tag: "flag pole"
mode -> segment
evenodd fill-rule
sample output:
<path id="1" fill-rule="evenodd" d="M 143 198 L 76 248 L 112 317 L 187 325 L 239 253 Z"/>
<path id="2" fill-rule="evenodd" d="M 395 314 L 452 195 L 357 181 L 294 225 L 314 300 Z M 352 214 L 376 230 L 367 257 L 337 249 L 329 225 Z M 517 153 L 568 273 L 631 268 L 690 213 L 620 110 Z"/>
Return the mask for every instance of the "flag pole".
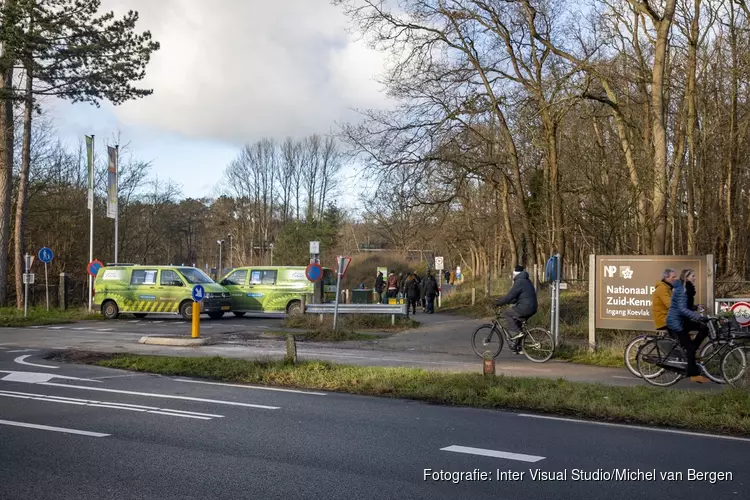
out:
<path id="1" fill-rule="evenodd" d="M 94 140 L 95 136 L 91 135 L 90 147 L 87 152 L 87 156 L 89 172 L 89 187 L 88 200 L 90 212 L 90 239 L 89 243 L 90 257 L 89 262 L 93 262 L 93 243 L 94 233 L 93 229 L 94 223 L 94 189 L 93 191 L 94 177 L 93 161 L 94 151 Z M 93 278 L 89 273 L 88 302 L 88 308 L 91 312 L 93 308 Z"/>
<path id="2" fill-rule="evenodd" d="M 119 239 L 118 235 L 119 217 L 119 145 L 115 145 L 115 183 L 114 181 L 115 188 L 115 219 L 114 236 L 115 240 L 114 245 L 114 255 L 115 263 L 119 263 L 118 256 L 118 247 Z"/>

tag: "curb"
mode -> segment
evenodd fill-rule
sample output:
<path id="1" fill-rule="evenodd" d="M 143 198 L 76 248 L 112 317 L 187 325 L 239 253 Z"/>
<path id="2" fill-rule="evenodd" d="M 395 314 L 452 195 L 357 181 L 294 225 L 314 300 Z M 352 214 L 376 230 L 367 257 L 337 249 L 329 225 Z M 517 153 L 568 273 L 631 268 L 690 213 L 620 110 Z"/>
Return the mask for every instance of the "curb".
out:
<path id="1" fill-rule="evenodd" d="M 144 336 L 137 342 L 143 344 L 147 344 L 171 346 L 196 346 L 207 345 L 215 343 L 208 338 L 182 338 L 168 337 Z"/>

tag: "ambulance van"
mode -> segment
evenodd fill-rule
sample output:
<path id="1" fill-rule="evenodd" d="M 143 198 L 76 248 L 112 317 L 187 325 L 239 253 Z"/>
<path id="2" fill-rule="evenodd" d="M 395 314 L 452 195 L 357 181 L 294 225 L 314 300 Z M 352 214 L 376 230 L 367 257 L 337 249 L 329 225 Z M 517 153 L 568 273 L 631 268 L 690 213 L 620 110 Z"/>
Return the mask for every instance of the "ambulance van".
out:
<path id="1" fill-rule="evenodd" d="M 94 302 L 106 319 L 115 319 L 122 313 L 131 314 L 139 318 L 145 317 L 149 314 L 178 314 L 187 320 L 192 319 L 192 290 L 195 284 L 202 285 L 206 293 L 205 298 L 201 303 L 201 313 L 205 313 L 212 319 L 218 319 L 231 309 L 231 300 L 229 291 L 215 282 L 201 270 L 195 267 L 181 266 L 119 264 L 113 265 L 109 264 L 99 269 L 94 284 Z"/>

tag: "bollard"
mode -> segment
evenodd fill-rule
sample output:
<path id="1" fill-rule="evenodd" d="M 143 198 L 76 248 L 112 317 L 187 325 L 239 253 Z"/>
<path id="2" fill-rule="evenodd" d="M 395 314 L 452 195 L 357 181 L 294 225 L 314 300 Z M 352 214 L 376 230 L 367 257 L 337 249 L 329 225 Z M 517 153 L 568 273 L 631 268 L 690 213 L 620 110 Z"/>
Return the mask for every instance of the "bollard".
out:
<path id="1" fill-rule="evenodd" d="M 392 314 L 391 317 L 391 322 L 392 326 L 395 325 L 395 314 Z"/>
<path id="2" fill-rule="evenodd" d="M 200 334 L 200 303 L 196 301 L 193 302 L 192 317 L 192 338 L 199 338 Z"/>
<path id="3" fill-rule="evenodd" d="M 476 288 L 472 288 L 472 295 L 471 304 L 473 307 L 476 303 Z"/>
<path id="4" fill-rule="evenodd" d="M 59 307 L 65 311 L 68 307 L 68 273 L 60 273 L 59 278 L 59 288 L 58 293 Z"/>
<path id="5" fill-rule="evenodd" d="M 495 365 L 495 361 L 490 351 L 485 351 L 483 357 L 483 372 L 485 376 L 494 376 L 496 373 Z"/>
<path id="6" fill-rule="evenodd" d="M 296 365 L 297 359 L 296 338 L 293 334 L 288 334 L 286 340 L 286 361 Z"/>

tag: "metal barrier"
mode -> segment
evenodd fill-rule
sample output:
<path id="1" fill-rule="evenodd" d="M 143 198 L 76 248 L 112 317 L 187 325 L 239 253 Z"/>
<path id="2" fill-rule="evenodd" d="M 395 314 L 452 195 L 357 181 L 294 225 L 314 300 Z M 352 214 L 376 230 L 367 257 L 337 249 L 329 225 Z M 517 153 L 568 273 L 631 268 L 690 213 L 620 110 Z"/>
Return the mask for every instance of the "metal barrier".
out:
<path id="1" fill-rule="evenodd" d="M 395 326 L 395 315 L 408 316 L 408 304 L 338 304 L 338 314 L 387 314 L 391 315 L 391 323 Z M 304 304 L 304 314 L 319 314 L 322 322 L 323 315 L 328 314 L 333 314 L 335 304 L 331 303 L 323 304 Z"/>

